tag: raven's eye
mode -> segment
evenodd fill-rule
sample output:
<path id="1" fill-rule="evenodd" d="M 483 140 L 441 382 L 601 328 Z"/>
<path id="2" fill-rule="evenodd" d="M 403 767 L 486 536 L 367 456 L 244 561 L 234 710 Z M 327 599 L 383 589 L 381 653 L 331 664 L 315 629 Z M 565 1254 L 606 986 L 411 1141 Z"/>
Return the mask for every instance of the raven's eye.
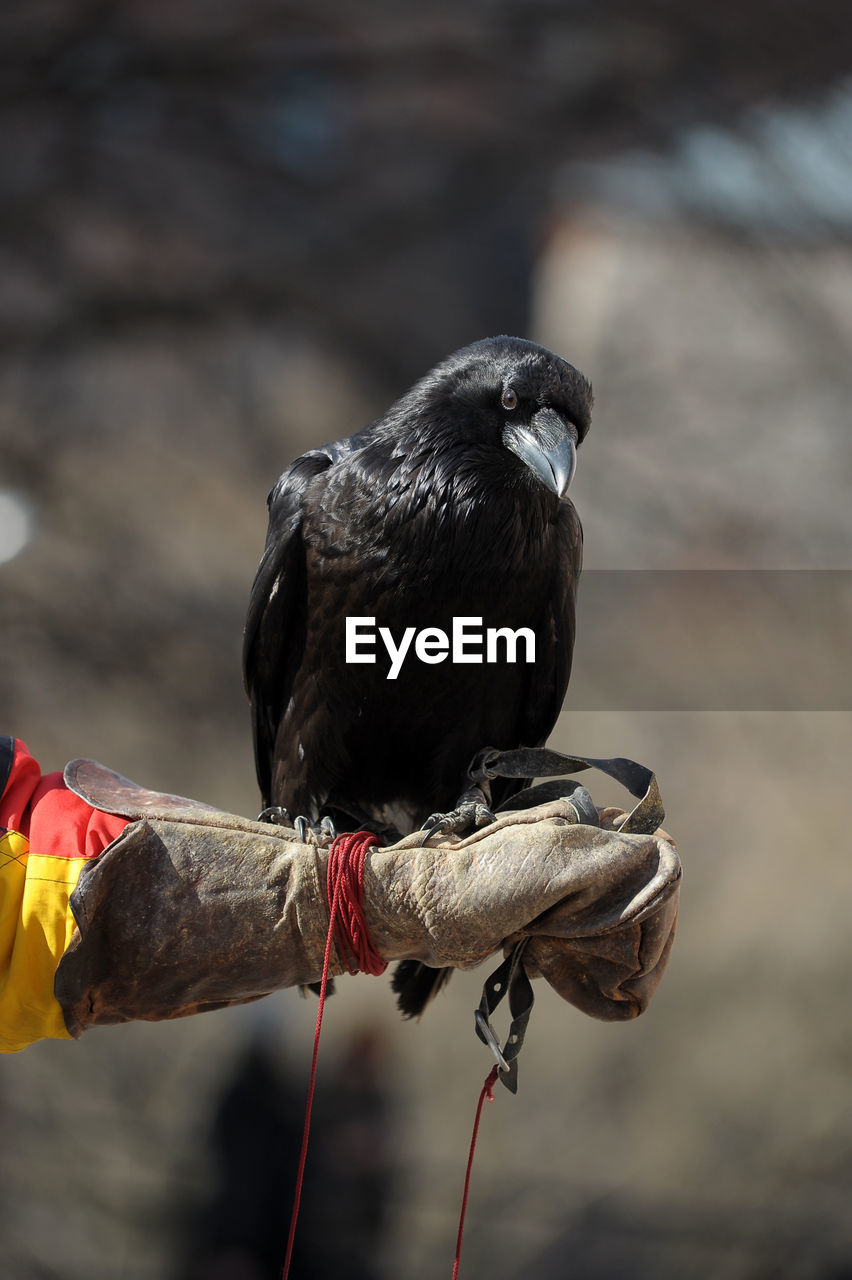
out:
<path id="1" fill-rule="evenodd" d="M 510 388 L 506 388 L 502 394 L 501 403 L 506 410 L 514 410 L 518 404 L 518 397 L 516 392 Z"/>

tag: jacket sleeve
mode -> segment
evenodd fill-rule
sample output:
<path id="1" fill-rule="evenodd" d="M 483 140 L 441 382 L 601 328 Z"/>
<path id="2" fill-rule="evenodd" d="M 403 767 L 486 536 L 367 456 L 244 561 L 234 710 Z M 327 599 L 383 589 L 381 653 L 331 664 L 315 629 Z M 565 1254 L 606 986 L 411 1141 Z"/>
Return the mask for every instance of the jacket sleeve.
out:
<path id="1" fill-rule="evenodd" d="M 55 971 L 76 926 L 68 903 L 83 867 L 111 843 L 126 825 L 126 819 L 98 812 L 66 788 L 61 773 L 44 774 L 22 740 L 0 736 L 0 976 L 0 1052 L 15 1052 L 42 1038 L 69 1038 L 62 1011 L 53 991 Z"/>

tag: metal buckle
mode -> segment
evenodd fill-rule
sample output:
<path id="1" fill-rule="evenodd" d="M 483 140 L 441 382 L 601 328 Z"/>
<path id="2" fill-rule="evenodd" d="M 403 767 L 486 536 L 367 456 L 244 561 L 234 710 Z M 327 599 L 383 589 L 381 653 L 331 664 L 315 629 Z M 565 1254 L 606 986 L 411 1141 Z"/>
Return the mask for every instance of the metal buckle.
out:
<path id="1" fill-rule="evenodd" d="M 474 1015 L 474 1024 L 477 1037 L 491 1049 L 499 1070 L 499 1078 L 512 1094 L 517 1093 L 517 1058 L 523 1045 L 527 1026 L 534 1001 L 532 986 L 521 961 L 528 939 L 524 939 L 512 949 L 509 955 L 484 984 L 481 1001 Z M 491 1014 L 508 993 L 512 1019 L 505 1043 L 501 1046 L 490 1020 Z"/>

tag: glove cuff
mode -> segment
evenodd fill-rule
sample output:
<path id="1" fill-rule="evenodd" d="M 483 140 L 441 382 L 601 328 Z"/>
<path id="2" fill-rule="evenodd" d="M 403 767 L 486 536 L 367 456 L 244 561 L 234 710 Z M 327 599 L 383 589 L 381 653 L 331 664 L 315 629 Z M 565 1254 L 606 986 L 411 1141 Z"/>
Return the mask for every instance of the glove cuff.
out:
<path id="1" fill-rule="evenodd" d="M 138 1019 L 155 1020 L 174 1018 L 256 999 L 279 988 L 313 982 L 321 976 L 328 925 L 325 879 L 327 852 L 298 842 L 291 831 L 223 816 L 232 826 L 150 819 L 133 822 L 97 860 L 84 867 L 69 903 L 78 926 L 56 972 L 54 988 L 71 1035 L 78 1037 L 87 1026 Z M 344 970 L 333 950 L 330 974 Z"/>

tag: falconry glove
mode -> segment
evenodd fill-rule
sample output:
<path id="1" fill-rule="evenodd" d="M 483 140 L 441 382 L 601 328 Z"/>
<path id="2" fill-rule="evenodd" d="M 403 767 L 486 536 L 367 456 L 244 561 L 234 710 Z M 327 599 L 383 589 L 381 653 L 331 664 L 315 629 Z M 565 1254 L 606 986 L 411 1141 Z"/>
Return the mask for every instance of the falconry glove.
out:
<path id="1" fill-rule="evenodd" d="M 330 919 L 325 880 L 329 849 L 301 841 L 291 828 L 250 821 L 188 799 L 145 790 L 92 761 L 74 761 L 65 770 L 65 785 L 94 808 L 131 820 L 104 853 L 84 865 L 69 901 L 77 926 L 57 968 L 54 990 L 72 1037 L 90 1026 L 139 1019 L 168 1019 L 256 999 L 280 988 L 316 983 L 321 975 Z M 617 809 L 596 810 L 577 782 L 548 783 L 513 797 L 514 808 L 465 838 L 437 836 L 424 848 L 420 832 L 365 854 L 362 905 L 374 947 L 384 960 L 414 959 L 435 967 L 474 968 L 495 952 L 517 948 L 525 975 L 544 978 L 561 996 L 591 1016 L 609 1020 L 629 1019 L 644 1011 L 662 976 L 674 936 L 681 869 L 674 841 L 657 826 L 656 787 L 648 772 L 635 765 L 645 796 L 630 816 Z M 543 776 L 568 764 L 577 770 L 596 763 L 546 752 L 485 753 L 485 770 L 518 769 L 507 776 Z M 328 972 L 340 975 L 348 966 L 334 947 Z"/>

